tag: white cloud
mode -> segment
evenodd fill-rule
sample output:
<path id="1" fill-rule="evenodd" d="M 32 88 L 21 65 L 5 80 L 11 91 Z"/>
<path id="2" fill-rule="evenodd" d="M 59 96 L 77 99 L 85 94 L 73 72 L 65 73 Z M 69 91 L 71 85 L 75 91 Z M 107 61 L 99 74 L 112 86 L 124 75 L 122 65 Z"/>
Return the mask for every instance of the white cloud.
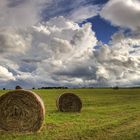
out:
<path id="1" fill-rule="evenodd" d="M 87 23 L 81 27 L 77 24 L 73 22 L 62 17 L 58 17 L 50 20 L 44 25 L 39 24 L 38 26 L 29 27 L 26 29 L 22 29 L 16 30 L 18 29 L 12 28 L 12 36 L 11 35 L 11 30 L 8 28 L 4 28 L 1 32 L 1 49 L 4 52 L 1 52 L 3 58 L 1 62 L 4 65 L 13 72 L 15 77 L 17 81 L 24 81 L 29 82 L 31 78 L 35 83 L 46 83 L 46 82 L 55 84 L 55 80 L 57 76 L 54 76 L 57 71 L 60 71 L 75 63 L 74 65 L 83 61 L 87 60 L 92 52 L 92 48 L 96 45 L 97 41 L 94 33 L 91 28 L 91 24 Z M 66 79 L 61 78 L 58 80 L 66 81 Z M 9 63 L 5 64 L 9 60 Z M 6 34 L 2 34 L 4 32 Z M 32 84 L 31 82 L 28 84 Z"/>
<path id="2" fill-rule="evenodd" d="M 44 8 L 42 13 L 43 19 L 48 20 L 48 19 L 60 16 L 63 16 L 68 19 L 72 20 L 76 22 L 80 22 L 92 17 L 96 16 L 96 14 L 97 16 L 100 9 L 100 5 L 96 4 L 93 4 L 97 2 L 94 0 L 86 1 L 88 0 L 74 0 L 76 1 L 68 0 L 53 0 L 51 1 L 46 5 L 45 4 L 45 8 Z"/>
<path id="3" fill-rule="evenodd" d="M 42 21 L 45 21 L 51 18 L 53 18 L 59 16 L 63 16 L 72 20 L 77 21 L 86 20 L 86 19 L 97 15 L 99 10 L 99 6 L 97 5 L 92 5 L 88 3 L 91 3 L 84 0 L 69 1 L 65 0 L 66 1 L 61 0 L 57 1 L 51 0 L 1 0 L 0 3 L 0 27 L 5 27 L 9 26 L 14 27 L 23 27 L 32 26 Z"/>
<path id="4" fill-rule="evenodd" d="M 40 13 L 42 9 L 44 3 L 46 3 L 50 0 L 44 1 L 46 0 L 1 0 L 0 3 L 0 26 L 3 27 L 9 26 L 16 27 L 30 26 L 35 24 L 40 21 L 41 17 L 40 18 Z"/>
<path id="5" fill-rule="evenodd" d="M 98 15 L 99 13 L 100 8 L 99 5 L 85 5 L 87 6 L 82 6 L 77 9 L 77 8 L 71 12 L 70 16 L 68 16 L 68 18 L 74 21 L 78 22 L 83 21 L 87 19 Z"/>
<path id="6" fill-rule="evenodd" d="M 29 46 L 31 39 L 28 34 L 19 34 L 20 30 L 15 28 L 10 28 L 11 27 L 7 28 L 0 28 L 0 52 L 2 52 L 2 55 L 9 53 L 16 53 L 14 52 L 20 53 L 24 53 L 25 51 Z"/>
<path id="7" fill-rule="evenodd" d="M 101 16 L 102 17 L 107 20 L 111 21 L 112 24 L 115 25 L 122 27 L 129 28 L 135 30 L 140 29 L 140 1 L 138 0 L 108 0 L 110 1 L 106 4 L 105 5 L 102 10 L 100 14 Z"/>
<path id="8" fill-rule="evenodd" d="M 59 16 L 64 16 L 64 17 L 74 21 L 79 22 L 87 19 L 88 18 L 95 16 L 98 14 L 100 7 L 99 5 L 92 5 L 93 1 L 89 2 L 91 1 L 87 2 L 86 0 L 78 0 L 74 1 L 60 0 L 56 1 L 52 0 L 1 0 L 0 5 L 0 27 L 5 27 L 9 26 L 14 27 L 23 27 L 32 26 L 42 21 L 46 21 L 49 19 Z"/>
<path id="9" fill-rule="evenodd" d="M 24 29 L 18 29 L 12 28 L 12 32 L 9 28 L 3 28 L 0 32 L 1 37 L 0 43 L 3 45 L 0 45 L 1 50 L 0 55 L 1 60 L 0 65 L 8 70 L 13 76 L 16 80 L 9 83 L 10 85 L 19 84 L 23 86 L 37 86 L 35 87 L 56 85 L 61 86 L 65 85 L 68 86 L 104 86 L 119 85 L 124 86 L 128 85 L 131 86 L 139 84 L 140 74 L 140 58 L 138 54 L 140 54 L 139 46 L 140 44 L 140 39 L 139 35 L 132 35 L 127 36 L 122 33 L 117 33 L 112 36 L 112 41 L 110 41 L 109 45 L 101 45 L 99 49 L 94 48 L 97 44 L 97 40 L 95 34 L 92 30 L 90 22 L 86 24 L 81 27 L 77 24 L 72 21 L 67 20 L 63 17 L 57 17 L 50 20 L 43 25 L 39 24 L 35 26 Z M 11 38 L 11 33 L 13 35 Z M 18 49 L 21 48 L 21 51 Z"/>
<path id="10" fill-rule="evenodd" d="M 115 33 L 112 37 L 112 41 L 110 41 L 110 47 L 106 45 L 102 47 L 98 53 L 96 51 L 96 57 L 98 60 L 107 71 L 106 74 L 110 74 L 105 77 L 108 78 L 109 83 L 115 84 L 116 82 L 116 85 L 122 85 L 136 86 L 135 82 L 139 84 L 140 74 L 140 56 L 139 58 L 140 50 L 140 36 L 138 35 L 135 36 L 134 34 L 130 35 L 125 35 L 121 32 L 117 32 L 119 33 Z"/>
<path id="11" fill-rule="evenodd" d="M 8 81 L 11 80 L 15 80 L 15 78 L 12 73 L 8 71 L 5 67 L 1 66 L 0 67 L 0 82 Z"/>

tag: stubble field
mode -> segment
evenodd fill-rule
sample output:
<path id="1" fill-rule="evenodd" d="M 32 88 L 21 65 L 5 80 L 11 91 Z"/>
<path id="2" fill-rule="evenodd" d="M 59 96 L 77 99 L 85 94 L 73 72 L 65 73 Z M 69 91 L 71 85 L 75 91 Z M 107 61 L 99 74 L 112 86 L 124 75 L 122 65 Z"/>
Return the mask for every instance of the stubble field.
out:
<path id="1" fill-rule="evenodd" d="M 59 89 L 55 90 L 33 90 L 38 94 L 39 94 L 45 103 L 46 111 L 44 126 L 40 132 L 31 134 L 13 134 L 4 132 L 0 132 L 0 140 L 140 140 L 140 89 L 121 89 L 117 90 L 111 89 Z M 57 111 L 56 104 L 56 100 L 59 95 L 66 92 L 70 92 L 74 93 L 80 97 L 83 103 L 83 107 L 81 113 L 64 113 Z M 0 95 L 6 92 L 1 90 Z"/>

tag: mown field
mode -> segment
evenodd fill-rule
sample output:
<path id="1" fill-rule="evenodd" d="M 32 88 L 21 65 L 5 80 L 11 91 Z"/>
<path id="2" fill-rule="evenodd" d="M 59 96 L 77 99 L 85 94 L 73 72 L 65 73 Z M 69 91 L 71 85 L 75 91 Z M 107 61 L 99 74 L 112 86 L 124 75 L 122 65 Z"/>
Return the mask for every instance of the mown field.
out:
<path id="1" fill-rule="evenodd" d="M 140 89 L 121 89 L 117 90 L 109 89 L 68 89 L 64 90 L 33 90 L 41 96 L 45 104 L 46 112 L 45 123 L 42 130 L 38 133 L 30 134 L 11 134 L 0 132 L 0 140 L 140 140 Z M 83 103 L 83 107 L 81 113 L 61 113 L 57 111 L 56 104 L 56 100 L 58 96 L 65 92 L 72 92 L 78 95 L 81 99 Z M 0 91 L 1 96 L 6 91 Z"/>

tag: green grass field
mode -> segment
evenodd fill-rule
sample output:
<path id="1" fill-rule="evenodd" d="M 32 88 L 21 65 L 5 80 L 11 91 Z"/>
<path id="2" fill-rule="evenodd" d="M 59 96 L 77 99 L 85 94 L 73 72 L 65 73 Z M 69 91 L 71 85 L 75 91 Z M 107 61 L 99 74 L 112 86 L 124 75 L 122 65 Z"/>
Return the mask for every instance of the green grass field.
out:
<path id="1" fill-rule="evenodd" d="M 121 89 L 117 90 L 109 89 L 68 89 L 64 90 L 33 90 L 41 96 L 45 104 L 46 109 L 46 113 L 45 122 L 43 128 L 39 133 L 29 134 L 9 134 L 4 132 L 0 132 L 0 140 L 140 140 L 140 89 Z M 72 92 L 78 95 L 81 99 L 83 103 L 83 107 L 81 113 L 62 113 L 57 111 L 56 104 L 56 100 L 58 96 L 65 92 Z M 0 91 L 1 95 L 7 91 Z"/>

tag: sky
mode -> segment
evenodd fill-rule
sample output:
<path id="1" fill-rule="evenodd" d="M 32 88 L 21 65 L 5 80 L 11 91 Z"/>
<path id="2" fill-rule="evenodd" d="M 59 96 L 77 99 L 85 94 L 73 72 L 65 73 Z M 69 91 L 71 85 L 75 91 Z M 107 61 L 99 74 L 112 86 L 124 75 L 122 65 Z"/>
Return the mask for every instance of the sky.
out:
<path id="1" fill-rule="evenodd" d="M 45 86 L 57 86 L 80 87 L 111 87 L 116 86 L 125 87 L 140 86 L 140 0 L 58 0 L 1 0 L 0 7 L 0 88 L 13 88 L 17 85 L 20 85 L 25 88 L 30 88 L 34 87 L 37 88 Z"/>

